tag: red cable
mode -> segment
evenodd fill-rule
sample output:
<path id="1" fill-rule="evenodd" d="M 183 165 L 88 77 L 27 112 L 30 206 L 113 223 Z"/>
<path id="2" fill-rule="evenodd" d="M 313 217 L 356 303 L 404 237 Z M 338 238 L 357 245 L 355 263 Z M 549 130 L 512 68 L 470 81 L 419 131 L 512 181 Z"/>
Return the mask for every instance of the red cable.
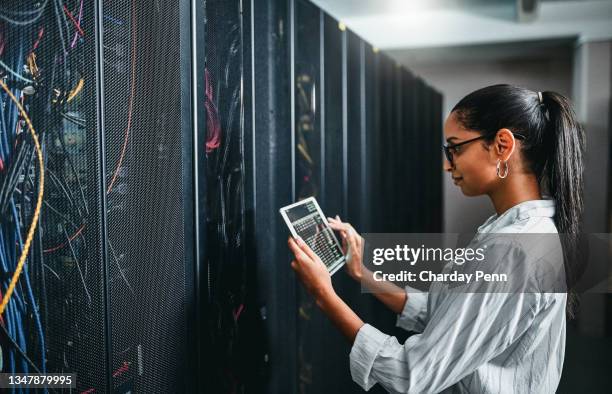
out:
<path id="1" fill-rule="evenodd" d="M 126 127 L 124 142 L 118 162 L 110 183 L 107 189 L 107 195 L 111 192 L 122 164 L 125 154 L 129 138 L 129 134 L 131 127 L 132 118 L 133 102 L 135 91 L 135 68 L 136 50 L 135 46 L 136 36 L 136 16 L 134 3 L 132 3 L 132 34 L 131 79 L 131 83 L 128 110 L 128 123 Z"/>
<path id="2" fill-rule="evenodd" d="M 37 39 L 34 44 L 32 50 L 32 52 L 37 49 L 38 45 L 39 45 L 44 33 L 44 27 L 41 27 L 39 31 Z"/>
<path id="3" fill-rule="evenodd" d="M 2 55 L 4 51 L 5 45 L 6 43 L 3 31 L 0 28 L 0 55 Z M 1 28 L 3 26 L 1 25 L 0 25 Z"/>
<path id="4" fill-rule="evenodd" d="M 244 309 L 244 304 L 240 304 L 236 311 L 233 312 L 234 317 L 235 321 L 238 321 L 239 318 Z"/>
<path id="5" fill-rule="evenodd" d="M 129 363 L 125 361 L 124 361 L 121 367 L 114 371 L 112 375 L 114 377 L 120 376 L 121 375 L 129 370 Z"/>
<path id="6" fill-rule="evenodd" d="M 80 26 L 80 25 L 77 20 L 76 20 L 72 14 L 64 4 L 63 8 L 65 12 L 69 18 L 73 23 L 75 26 L 75 27 L 81 36 L 84 37 L 84 33 Z"/>
<path id="7" fill-rule="evenodd" d="M 0 315 L 0 323 L 3 325 L 1 326 L 5 326 L 5 325 L 2 315 Z M 1 303 L 3 298 L 1 290 L 0 291 L 0 303 Z"/>
<path id="8" fill-rule="evenodd" d="M 68 241 L 57 246 L 43 250 L 43 253 L 50 253 L 60 249 L 64 247 L 68 244 Z M 73 235 L 68 238 L 70 242 L 74 240 L 84 229 L 85 228 L 85 224 L 83 224 Z"/>
<path id="9" fill-rule="evenodd" d="M 205 67 L 205 102 L 204 102 L 207 113 L 207 137 L 205 145 L 205 149 L 206 153 L 209 153 L 220 146 L 221 140 L 221 127 L 217 108 L 214 103 L 213 88 L 210 78 L 209 70 Z"/>

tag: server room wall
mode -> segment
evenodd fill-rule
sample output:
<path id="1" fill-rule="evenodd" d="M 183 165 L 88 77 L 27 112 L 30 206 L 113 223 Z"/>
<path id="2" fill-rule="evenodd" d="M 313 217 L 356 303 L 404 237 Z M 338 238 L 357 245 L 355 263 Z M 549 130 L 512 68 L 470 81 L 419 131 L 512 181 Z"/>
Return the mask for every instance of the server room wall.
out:
<path id="1" fill-rule="evenodd" d="M 280 206 L 314 195 L 328 215 L 338 214 L 362 232 L 441 231 L 441 96 L 425 83 L 306 0 L 256 2 L 252 0 L 162 1 L 152 5 L 133 1 L 52 0 L 34 5 L 0 6 L 0 77 L 24 106 L 41 141 L 45 181 L 40 220 L 19 281 L 0 322 L 3 371 L 76 372 L 78 392 L 194 392 L 339 393 L 356 391 L 347 366 L 350 347 L 322 314 L 297 281 L 289 265 L 288 231 L 278 212 Z M 1 292 L 4 297 L 36 208 L 40 175 L 34 143 L 10 96 L 0 90 L 0 245 Z M 333 277 L 335 290 L 369 323 L 396 336 L 395 316 L 341 271 Z"/>

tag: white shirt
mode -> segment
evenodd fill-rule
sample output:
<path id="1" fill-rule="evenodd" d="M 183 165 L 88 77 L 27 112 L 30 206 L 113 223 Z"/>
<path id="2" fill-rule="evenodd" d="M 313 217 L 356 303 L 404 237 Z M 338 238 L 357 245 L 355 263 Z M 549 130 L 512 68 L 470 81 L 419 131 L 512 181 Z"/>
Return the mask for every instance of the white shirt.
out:
<path id="1" fill-rule="evenodd" d="M 427 293 L 407 287 L 408 300 L 397 320 L 397 326 L 419 333 L 410 336 L 402 345 L 393 337 L 385 334 L 367 323 L 358 332 L 350 353 L 350 369 L 353 380 L 367 391 L 377 382 L 391 393 L 554 393 L 560 380 L 564 358 L 566 331 L 566 293 L 450 293 L 441 286 L 434 283 Z M 520 203 L 500 215 L 494 215 L 478 228 L 478 233 L 558 233 L 553 220 L 555 209 L 553 200 L 533 200 Z M 513 258 L 519 258 L 525 254 L 511 253 L 505 259 L 504 264 Z M 435 293 L 432 286 L 440 286 Z"/>

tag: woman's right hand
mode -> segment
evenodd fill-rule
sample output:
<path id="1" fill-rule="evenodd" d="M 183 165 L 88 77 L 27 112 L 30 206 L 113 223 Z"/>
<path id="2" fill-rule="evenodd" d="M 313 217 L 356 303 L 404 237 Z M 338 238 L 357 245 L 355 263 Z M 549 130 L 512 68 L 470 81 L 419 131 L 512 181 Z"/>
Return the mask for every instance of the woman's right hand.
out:
<path id="1" fill-rule="evenodd" d="M 362 275 L 363 251 L 363 239 L 350 223 L 342 222 L 339 216 L 335 218 L 328 218 L 329 223 L 331 228 L 339 232 L 342 238 L 343 250 L 346 256 L 346 268 L 349 276 L 358 281 L 361 281 Z"/>

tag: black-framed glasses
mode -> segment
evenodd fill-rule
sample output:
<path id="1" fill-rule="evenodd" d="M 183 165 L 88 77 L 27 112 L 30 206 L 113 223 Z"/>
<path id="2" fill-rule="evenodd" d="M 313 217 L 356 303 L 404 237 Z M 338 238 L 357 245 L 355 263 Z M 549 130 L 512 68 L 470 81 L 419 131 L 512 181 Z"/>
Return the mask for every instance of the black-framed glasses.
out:
<path id="1" fill-rule="evenodd" d="M 483 139 L 489 137 L 489 135 L 484 135 L 474 138 L 455 144 L 443 144 L 442 148 L 443 148 L 444 153 L 447 160 L 453 166 L 453 154 L 459 151 L 457 148 L 461 146 L 477 140 Z M 513 133 L 514 137 L 520 139 L 526 139 L 525 135 L 518 133 Z"/>

